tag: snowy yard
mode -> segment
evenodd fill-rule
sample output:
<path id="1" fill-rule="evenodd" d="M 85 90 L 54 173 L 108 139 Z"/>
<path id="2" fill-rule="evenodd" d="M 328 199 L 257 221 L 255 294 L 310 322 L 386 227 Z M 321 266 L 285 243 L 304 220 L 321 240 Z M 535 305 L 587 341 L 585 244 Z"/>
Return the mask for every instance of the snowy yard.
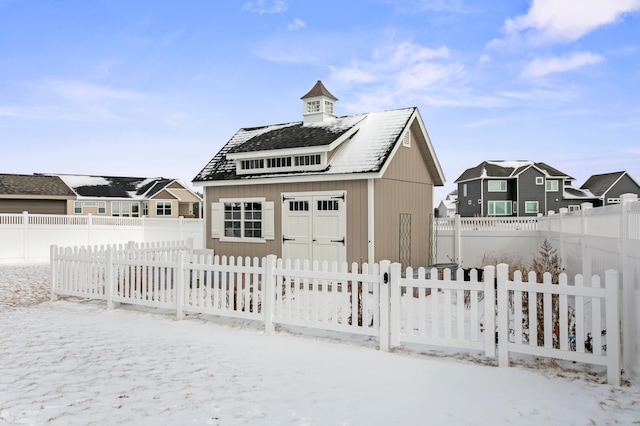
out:
<path id="1" fill-rule="evenodd" d="M 637 384 L 614 387 L 600 383 L 605 377 L 590 372 L 557 368 L 554 362 L 530 363 L 506 369 L 474 362 L 472 356 L 438 357 L 403 351 L 384 353 L 362 342 L 296 335 L 283 331 L 270 336 L 246 323 L 234 326 L 198 317 L 179 322 L 171 316 L 129 307 L 108 311 L 103 302 L 63 301 L 49 302 L 48 265 L 0 265 L 0 424 L 161 424 L 165 425 L 204 424 L 384 425 L 397 424 L 625 424 L 640 423 L 640 388 Z"/>

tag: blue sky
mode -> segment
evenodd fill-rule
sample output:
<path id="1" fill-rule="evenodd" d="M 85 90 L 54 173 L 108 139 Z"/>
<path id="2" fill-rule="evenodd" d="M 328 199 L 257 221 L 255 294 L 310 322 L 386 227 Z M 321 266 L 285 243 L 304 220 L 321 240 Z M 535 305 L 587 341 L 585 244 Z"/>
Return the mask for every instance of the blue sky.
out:
<path id="1" fill-rule="evenodd" d="M 339 100 L 336 106 L 339 115 L 418 106 L 448 182 L 436 192 L 436 202 L 455 187 L 453 182 L 466 169 L 486 160 L 529 160 L 545 162 L 576 178 L 578 187 L 592 174 L 626 170 L 640 180 L 640 0 L 535 0 L 531 1 L 399 0 L 343 1 L 268 0 L 236 1 L 0 0 L 0 173 L 63 173 L 132 176 L 166 176 L 190 181 L 239 128 L 302 120 L 301 98 L 319 78 Z"/>

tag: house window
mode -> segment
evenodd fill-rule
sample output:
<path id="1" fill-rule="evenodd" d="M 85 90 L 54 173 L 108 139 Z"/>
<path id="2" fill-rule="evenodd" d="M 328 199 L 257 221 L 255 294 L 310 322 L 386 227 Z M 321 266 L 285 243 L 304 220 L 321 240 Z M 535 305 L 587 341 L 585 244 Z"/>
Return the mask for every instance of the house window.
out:
<path id="1" fill-rule="evenodd" d="M 118 201 L 112 201 L 111 204 L 111 215 L 114 216 L 120 216 L 120 202 Z"/>
<path id="2" fill-rule="evenodd" d="M 535 180 L 535 184 L 538 185 L 543 185 L 544 183 L 544 178 L 542 177 L 536 177 Z"/>
<path id="3" fill-rule="evenodd" d="M 171 201 L 157 201 L 156 204 L 156 215 L 159 216 L 171 216 L 172 214 L 172 205 Z"/>
<path id="4" fill-rule="evenodd" d="M 462 187 L 463 197 L 467 197 L 467 185 L 465 182 Z"/>
<path id="5" fill-rule="evenodd" d="M 99 201 L 98 204 L 98 214 L 106 214 L 106 201 Z"/>
<path id="6" fill-rule="evenodd" d="M 138 202 L 132 202 L 131 205 L 131 215 L 134 217 L 139 217 L 140 215 L 140 203 Z"/>
<path id="7" fill-rule="evenodd" d="M 569 204 L 568 209 L 570 212 L 575 211 L 579 211 L 581 210 L 581 206 L 579 205 L 570 205 Z"/>
<path id="8" fill-rule="evenodd" d="M 148 201 L 143 201 L 142 204 L 142 215 L 144 216 L 148 216 Z"/>
<path id="9" fill-rule="evenodd" d="M 83 204 L 84 207 L 96 207 L 96 202 L 94 201 L 85 201 Z"/>
<path id="10" fill-rule="evenodd" d="M 539 205 L 538 201 L 525 201 L 525 206 L 524 204 L 525 210 L 525 214 L 534 214 L 538 213 L 539 209 Z"/>
<path id="11" fill-rule="evenodd" d="M 506 215 L 512 215 L 512 201 L 488 201 L 488 214 L 493 216 L 493 215 L 497 216 Z"/>
<path id="12" fill-rule="evenodd" d="M 262 203 L 258 202 L 224 202 L 224 237 L 245 239 L 250 238 L 262 238 Z"/>
<path id="13" fill-rule="evenodd" d="M 331 114 L 335 113 L 334 112 L 334 106 L 333 102 L 327 101 L 325 99 L 325 112 Z"/>
<path id="14" fill-rule="evenodd" d="M 410 147 L 411 145 L 411 135 L 409 131 L 407 131 L 404 136 L 403 139 L 403 146 L 406 147 Z"/>
<path id="15" fill-rule="evenodd" d="M 607 198 L 607 204 L 616 204 L 620 203 L 620 198 Z"/>
<path id="16" fill-rule="evenodd" d="M 82 214 L 82 202 L 80 201 L 74 201 L 74 214 Z"/>
<path id="17" fill-rule="evenodd" d="M 320 101 L 318 100 L 314 101 L 308 101 L 307 104 L 307 112 L 309 113 L 320 112 Z"/>
<path id="18" fill-rule="evenodd" d="M 507 190 L 507 184 L 506 180 L 491 180 L 489 181 L 488 182 L 488 192 L 506 192 Z"/>
<path id="19" fill-rule="evenodd" d="M 128 202 L 122 202 L 121 208 L 122 216 L 129 216 L 130 212 L 130 203 Z"/>
<path id="20" fill-rule="evenodd" d="M 551 192 L 557 192 L 558 190 L 558 181 L 556 180 L 547 180 L 546 183 L 546 191 Z"/>

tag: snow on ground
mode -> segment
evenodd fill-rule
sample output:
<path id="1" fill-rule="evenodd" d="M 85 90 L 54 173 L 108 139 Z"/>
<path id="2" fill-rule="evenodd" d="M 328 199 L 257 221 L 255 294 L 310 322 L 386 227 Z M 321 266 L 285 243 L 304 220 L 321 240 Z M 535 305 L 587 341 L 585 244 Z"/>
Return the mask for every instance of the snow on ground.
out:
<path id="1" fill-rule="evenodd" d="M 630 424 L 640 422 L 640 387 L 635 384 L 615 387 L 599 383 L 587 373 L 562 371 L 546 361 L 537 369 L 521 366 L 506 368 L 471 363 L 464 357 L 435 357 L 400 351 L 385 353 L 352 341 L 294 335 L 283 331 L 268 336 L 252 325 L 232 326 L 202 318 L 175 321 L 171 315 L 130 308 L 107 310 L 104 303 L 76 300 L 48 302 L 48 269 L 47 265 L 0 266 L 0 424 L 88 425 L 93 424 L 234 425 L 238 424 L 311 425 L 524 424 Z"/>

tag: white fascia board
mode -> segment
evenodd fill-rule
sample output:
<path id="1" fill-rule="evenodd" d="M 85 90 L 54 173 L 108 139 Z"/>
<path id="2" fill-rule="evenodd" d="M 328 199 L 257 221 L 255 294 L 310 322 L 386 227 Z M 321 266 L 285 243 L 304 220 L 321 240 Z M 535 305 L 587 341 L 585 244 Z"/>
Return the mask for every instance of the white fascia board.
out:
<path id="1" fill-rule="evenodd" d="M 204 181 L 194 182 L 194 185 L 204 187 L 213 187 L 236 186 L 250 185 L 273 184 L 296 183 L 319 182 L 357 180 L 378 179 L 383 175 L 379 172 L 373 173 L 361 173 L 326 175 L 320 175 L 316 174 L 262 178 L 258 179 L 242 179 L 226 180 Z"/>
<path id="2" fill-rule="evenodd" d="M 437 176 L 442 184 L 438 185 L 438 181 L 434 182 L 434 186 L 443 186 L 445 182 L 444 175 L 441 166 L 433 148 L 431 141 L 417 108 L 416 108 L 407 122 L 406 126 L 400 134 L 388 159 L 383 166 L 381 172 L 381 177 L 385 173 L 391 162 L 390 160 L 395 156 L 402 143 L 403 138 L 407 131 L 408 133 L 414 121 L 418 122 L 421 131 L 424 137 L 428 152 L 436 168 Z"/>

